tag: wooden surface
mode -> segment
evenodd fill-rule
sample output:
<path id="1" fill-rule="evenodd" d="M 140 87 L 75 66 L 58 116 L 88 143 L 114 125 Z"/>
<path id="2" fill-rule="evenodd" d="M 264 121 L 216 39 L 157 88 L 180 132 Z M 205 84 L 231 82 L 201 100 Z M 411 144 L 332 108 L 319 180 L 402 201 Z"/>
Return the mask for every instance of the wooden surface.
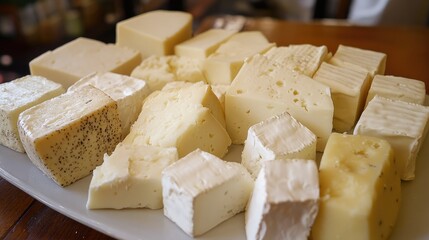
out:
<path id="1" fill-rule="evenodd" d="M 261 30 L 271 42 L 276 42 L 278 46 L 285 45 L 307 43 L 317 45 L 325 45 L 334 53 L 339 43 L 347 45 L 384 52 L 388 55 L 387 62 L 386 74 L 390 74 L 418 79 L 426 82 L 426 89 L 428 93 L 429 81 L 429 28 L 368 27 L 328 25 L 317 23 L 308 24 L 278 21 L 268 19 L 246 20 L 244 30 Z M 110 238 L 50 209 L 6 181 L 0 177 L 0 239 L 110 239 Z M 207 18 L 197 31 L 200 32 L 213 26 L 214 18 Z"/>

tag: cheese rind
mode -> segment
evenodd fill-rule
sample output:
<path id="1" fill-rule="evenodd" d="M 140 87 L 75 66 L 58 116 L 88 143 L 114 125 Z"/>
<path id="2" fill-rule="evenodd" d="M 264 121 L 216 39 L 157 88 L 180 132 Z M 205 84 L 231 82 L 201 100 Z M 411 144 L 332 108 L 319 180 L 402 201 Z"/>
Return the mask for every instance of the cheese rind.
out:
<path id="1" fill-rule="evenodd" d="M 13 80 L 13 81 L 0 84 L 0 144 L 19 152 L 25 152 L 20 139 L 17 127 L 18 116 L 23 111 L 42 102 L 64 93 L 64 88 L 59 84 L 51 81 L 43 77 L 37 76 L 32 76 L 28 75 L 18 79 Z"/>
<path id="2" fill-rule="evenodd" d="M 111 153 L 120 140 L 122 131 L 116 102 L 101 91 L 91 86 L 86 86 L 77 91 L 68 92 L 30 108 L 21 113 L 18 120 L 18 128 L 20 137 L 25 150 L 30 160 L 43 172 L 61 186 L 66 186 L 90 174 L 94 168 L 102 163 L 104 153 Z"/>
<path id="3" fill-rule="evenodd" d="M 164 203 L 164 215 L 178 225 L 184 232 L 193 237 L 198 236 L 210 230 L 222 222 L 243 211 L 244 211 L 253 187 L 253 181 L 250 175 L 242 165 L 238 163 L 224 161 L 208 153 L 197 149 L 171 165 L 164 170 L 162 174 L 163 201 Z"/>

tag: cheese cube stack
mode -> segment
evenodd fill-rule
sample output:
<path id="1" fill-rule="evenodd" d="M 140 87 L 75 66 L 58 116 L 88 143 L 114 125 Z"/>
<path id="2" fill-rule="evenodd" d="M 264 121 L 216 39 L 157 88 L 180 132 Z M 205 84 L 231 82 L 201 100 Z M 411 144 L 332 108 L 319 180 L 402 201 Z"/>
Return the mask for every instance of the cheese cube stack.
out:
<path id="1" fill-rule="evenodd" d="M 101 91 L 91 86 L 86 86 L 77 91 L 68 92 L 30 108 L 21 113 L 18 120 L 18 131 L 25 150 L 30 160 L 45 174 L 51 178 L 59 185 L 64 187 L 90 174 L 94 168 L 102 163 L 104 153 L 111 153 L 119 142 L 121 138 L 121 125 L 116 102 Z"/>
<path id="2" fill-rule="evenodd" d="M 70 87 L 67 91 L 77 91 L 84 86 L 89 85 L 93 86 L 101 90 L 110 97 L 117 102 L 119 115 L 121 121 L 122 131 L 122 136 L 125 137 L 129 132 L 131 126 L 136 120 L 141 110 L 143 103 L 143 101 L 151 92 L 148 86 L 144 81 L 123 75 L 113 73 L 96 74 L 92 74 L 83 78 Z"/>
<path id="3" fill-rule="evenodd" d="M 192 37 L 192 15 L 185 12 L 173 11 L 157 10 L 144 13 L 128 19 L 120 21 L 116 25 L 116 44 L 119 46 L 125 46 L 137 50 L 141 53 L 142 59 L 152 55 L 161 56 L 174 54 L 174 46 Z"/>
<path id="4" fill-rule="evenodd" d="M 352 129 L 360 115 L 363 109 L 365 101 L 370 84 L 371 79 L 367 72 L 340 67 L 324 62 L 317 71 L 314 76 L 313 79 L 329 86 L 331 90 L 331 93 L 334 106 L 334 111 L 333 128 L 340 132 L 346 132 Z"/>
<path id="5" fill-rule="evenodd" d="M 429 117 L 429 108 L 421 105 L 395 100 L 387 99 L 382 97 L 376 96 L 369 103 L 355 127 L 354 132 L 355 135 L 368 135 L 382 138 L 388 141 L 392 146 L 395 152 L 395 159 L 398 161 L 401 179 L 406 180 L 411 180 L 415 178 L 415 168 L 417 155 L 424 140 L 428 129 L 427 124 Z"/>
<path id="6" fill-rule="evenodd" d="M 245 224 L 246 236 L 248 240 L 259 239 L 308 239 L 311 228 L 318 212 L 319 204 L 319 183 L 317 166 L 315 161 L 298 159 L 284 160 L 275 160 L 264 162 L 261 170 L 255 182 L 254 189 L 245 213 Z"/>
<path id="7" fill-rule="evenodd" d="M 51 81 L 43 77 L 37 76 L 25 76 L 7 83 L 0 84 L 0 144 L 19 152 L 25 152 L 20 139 L 17 127 L 18 116 L 23 111 L 42 102 L 64 93 L 64 88 L 59 84 Z"/>
<path id="8" fill-rule="evenodd" d="M 253 181 L 250 175 L 242 165 L 238 163 L 224 161 L 208 153 L 197 149 L 171 165 L 164 170 L 162 174 L 163 201 L 164 203 L 164 215 L 180 227 L 184 232 L 193 237 L 198 236 L 210 230 L 222 222 L 243 211 L 245 208 L 253 188 Z"/>
<path id="9" fill-rule="evenodd" d="M 323 151 L 324 147 L 329 136 L 332 131 L 332 125 L 334 109 L 329 87 L 299 73 L 293 72 L 262 55 L 256 55 L 249 59 L 245 63 L 226 94 L 225 101 L 225 112 L 227 124 L 227 130 L 235 144 L 241 144 L 245 141 L 248 129 L 253 125 L 262 121 L 272 116 L 277 115 L 286 111 L 301 123 L 313 132 L 317 137 L 317 151 Z"/>
<path id="10" fill-rule="evenodd" d="M 96 40 L 80 37 L 61 46 L 52 51 L 49 51 L 37 57 L 30 62 L 30 71 L 32 75 L 39 75 L 61 84 L 67 88 L 82 78 L 90 74 L 95 72 L 99 73 L 112 72 L 125 75 L 129 75 L 134 68 L 141 62 L 141 58 L 139 52 L 126 47 L 121 47 L 116 45 L 104 43 Z"/>
<path id="11" fill-rule="evenodd" d="M 231 84 L 244 62 L 244 60 L 256 54 L 265 52 L 276 45 L 269 42 L 261 32 L 253 31 L 249 31 L 247 32 L 241 32 L 234 35 L 225 42 L 211 55 L 205 60 L 204 67 L 204 73 L 207 79 L 207 82 L 213 85 L 223 84 L 227 85 Z"/>
<path id="12" fill-rule="evenodd" d="M 358 136 L 333 133 L 330 137 L 321 161 L 319 171 L 320 191 L 320 206 L 318 215 L 312 229 L 312 239 L 317 240 L 325 239 L 329 240 L 336 239 L 388 239 L 396 222 L 401 200 L 401 184 L 400 177 L 392 149 L 387 141 L 378 138 L 366 136 Z"/>
<path id="13" fill-rule="evenodd" d="M 370 88 L 368 94 L 366 105 L 373 99 L 375 95 L 391 99 L 399 100 L 422 105 L 424 104 L 426 93 L 425 82 L 408 78 L 394 76 L 376 75 L 373 80 Z"/>
<path id="14" fill-rule="evenodd" d="M 162 170 L 177 160 L 178 156 L 176 148 L 163 148 L 139 145 L 135 145 L 119 144 L 110 156 L 105 153 L 103 164 L 94 170 L 89 188 L 89 192 L 87 204 L 87 209 L 114 208 L 112 209 L 135 208 L 140 208 L 159 209 L 163 207 L 162 196 L 161 174 Z"/>
<path id="15" fill-rule="evenodd" d="M 245 142 L 242 154 L 242 163 L 247 169 L 251 173 L 252 177 L 256 178 L 262 166 L 263 162 L 270 160 L 289 159 L 296 158 L 316 160 L 316 136 L 307 128 L 300 123 L 286 112 L 272 117 L 250 127 L 248 131 L 247 138 Z"/>

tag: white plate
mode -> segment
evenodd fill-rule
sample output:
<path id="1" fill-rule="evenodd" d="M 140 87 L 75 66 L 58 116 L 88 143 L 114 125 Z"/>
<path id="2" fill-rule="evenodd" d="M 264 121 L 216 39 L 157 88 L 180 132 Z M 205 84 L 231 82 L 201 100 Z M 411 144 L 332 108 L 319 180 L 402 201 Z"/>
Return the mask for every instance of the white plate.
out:
<path id="1" fill-rule="evenodd" d="M 25 154 L 21 154 L 0 145 L 0 175 L 13 184 L 51 208 L 94 229 L 116 238 L 125 239 L 191 239 L 172 222 L 163 216 L 162 210 L 149 210 L 145 209 L 133 210 L 86 210 L 87 192 L 90 180 L 90 176 L 83 179 L 65 188 L 59 187 L 32 164 Z M 391 237 L 392 240 L 406 239 L 410 240 L 421 239 L 429 239 L 429 192 L 427 186 L 429 182 L 429 139 L 425 140 L 417 160 L 416 179 L 410 182 L 402 182 L 402 203 L 397 223 Z M 240 214 L 219 225 L 198 239 L 245 239 L 243 214 Z M 228 160 L 239 161 L 241 147 L 233 146 L 227 156 Z"/>

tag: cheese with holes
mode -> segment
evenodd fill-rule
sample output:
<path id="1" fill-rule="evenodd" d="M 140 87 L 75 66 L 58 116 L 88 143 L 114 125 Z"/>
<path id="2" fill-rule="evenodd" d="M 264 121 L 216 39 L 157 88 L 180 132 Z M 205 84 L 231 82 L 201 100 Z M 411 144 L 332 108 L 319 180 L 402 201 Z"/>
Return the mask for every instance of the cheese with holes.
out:
<path id="1" fill-rule="evenodd" d="M 113 73 L 96 74 L 92 74 L 83 78 L 70 87 L 67 91 L 77 91 L 84 86 L 91 85 L 101 90 L 110 97 L 117 102 L 119 115 L 121 121 L 122 131 L 122 136 L 125 137 L 129 132 L 130 127 L 136 120 L 141 110 L 143 104 L 143 100 L 150 94 L 150 90 L 148 86 L 144 81 L 123 75 Z"/>
<path id="2" fill-rule="evenodd" d="M 255 179 L 262 166 L 263 162 L 271 160 L 290 159 L 295 158 L 316 160 L 316 136 L 307 128 L 300 123 L 286 112 L 280 114 L 267 119 L 250 127 L 248 131 L 247 138 L 245 142 L 242 154 L 242 163 Z"/>
<path id="3" fill-rule="evenodd" d="M 347 132 L 353 128 L 363 110 L 371 79 L 368 73 L 364 71 L 357 71 L 357 70 L 340 67 L 324 62 L 317 71 L 314 76 L 313 79 L 322 83 L 330 87 L 334 108 L 333 128 L 340 132 Z"/>
<path id="4" fill-rule="evenodd" d="M 110 156 L 105 153 L 103 164 L 94 170 L 89 189 L 87 205 L 87 209 L 113 208 L 113 209 L 136 208 L 140 208 L 159 209 L 163 207 L 162 196 L 161 174 L 162 170 L 174 162 L 178 159 L 177 148 L 163 148 L 140 145 L 129 145 L 120 143 Z"/>
<path id="5" fill-rule="evenodd" d="M 358 136 L 333 133 L 330 137 L 321 161 L 319 169 L 320 193 L 320 201 L 319 212 L 312 229 L 312 239 L 316 240 L 355 239 L 388 239 L 395 225 L 401 202 L 401 185 L 400 176 L 394 158 L 393 150 L 388 142 L 378 138 L 366 136 Z"/>
<path id="6" fill-rule="evenodd" d="M 49 51 L 37 57 L 30 62 L 30 71 L 32 75 L 39 75 L 61 84 L 67 88 L 83 77 L 95 72 L 101 73 L 112 72 L 125 75 L 129 75 L 134 68 L 141 62 L 141 58 L 138 52 L 129 48 L 101 42 L 96 40 L 80 37 L 61 46 L 52 51 Z"/>
<path id="7" fill-rule="evenodd" d="M 193 237 L 198 236 L 208 231 L 224 221 L 245 210 L 246 205 L 250 196 L 253 186 L 253 181 L 250 175 L 242 165 L 238 163 L 224 161 L 211 154 L 197 149 L 171 165 L 164 170 L 162 174 L 163 201 L 164 203 L 164 215 L 180 227 L 184 232 Z"/>
<path id="8" fill-rule="evenodd" d="M 369 103 L 365 109 L 354 130 L 354 134 L 373 136 L 382 138 L 388 141 L 392 146 L 395 152 L 395 157 L 399 164 L 402 180 L 411 180 L 415 178 L 416 159 L 421 146 L 425 139 L 428 128 L 427 124 L 429 117 L 429 108 L 421 105 L 395 100 L 387 99 L 382 97 L 376 96 Z"/>
<path id="9" fill-rule="evenodd" d="M 255 186 L 245 213 L 245 224 L 246 236 L 248 240 L 259 239 L 287 239 L 291 240 L 300 239 L 308 239 L 311 228 L 318 212 L 319 204 L 319 190 L 318 169 L 315 161 L 299 159 L 277 160 L 267 161 L 262 164 L 263 166 L 255 182 Z"/>
<path id="10" fill-rule="evenodd" d="M 18 79 L 0 84 L 0 144 L 19 152 L 24 152 L 24 149 L 21 143 L 17 127 L 18 116 L 23 111 L 42 102 L 64 93 L 64 88 L 59 84 L 51 81 L 43 77 L 37 76 L 32 76 L 28 75 Z"/>
<path id="11" fill-rule="evenodd" d="M 123 20 L 117 23 L 116 28 L 116 44 L 120 46 L 125 46 L 140 51 L 142 57 L 145 58 L 152 55 L 161 56 L 174 54 L 174 46 L 192 37 L 192 16 L 190 13 L 175 11 L 157 10 L 144 13 L 128 19 Z"/>
<path id="12" fill-rule="evenodd" d="M 86 86 L 77 91 L 68 92 L 30 108 L 21 113 L 18 120 L 18 131 L 25 150 L 30 160 L 45 174 L 54 180 L 58 185 L 66 186 L 90 174 L 96 167 L 102 163 L 104 153 L 110 154 L 121 139 L 121 125 L 116 102 L 100 90 L 90 86 Z"/>

